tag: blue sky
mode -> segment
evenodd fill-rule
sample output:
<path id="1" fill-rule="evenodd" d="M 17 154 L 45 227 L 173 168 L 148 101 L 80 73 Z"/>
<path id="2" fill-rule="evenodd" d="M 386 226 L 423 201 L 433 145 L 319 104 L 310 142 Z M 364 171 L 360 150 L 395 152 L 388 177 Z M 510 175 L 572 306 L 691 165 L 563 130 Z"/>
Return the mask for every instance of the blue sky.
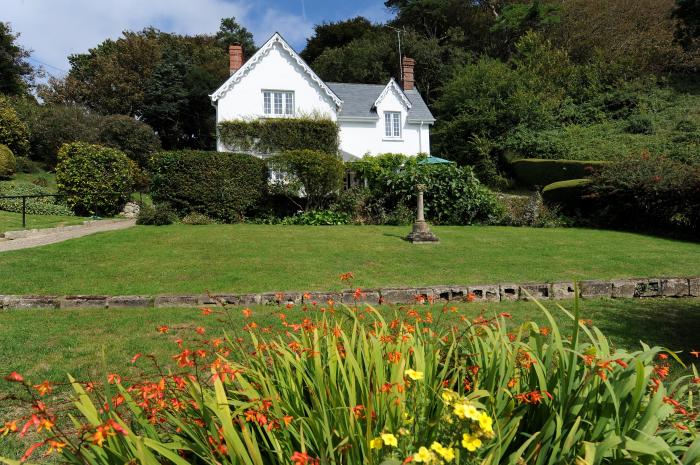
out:
<path id="1" fill-rule="evenodd" d="M 299 51 L 304 47 L 306 38 L 312 33 L 313 25 L 326 21 L 333 21 L 361 15 L 379 23 L 386 20 L 392 15 L 384 8 L 383 0 L 124 0 L 1 0 L 0 21 L 10 22 L 14 31 L 21 34 L 19 44 L 33 51 L 31 59 L 35 64 L 41 64 L 48 73 L 59 76 L 65 73 L 69 66 L 66 58 L 69 54 L 84 52 L 108 37 L 117 38 L 123 30 L 140 30 L 147 26 L 154 26 L 164 31 L 185 34 L 210 33 L 216 32 L 221 17 L 234 16 L 255 35 L 256 42 L 260 43 L 268 38 L 273 32 L 278 31 Z"/>

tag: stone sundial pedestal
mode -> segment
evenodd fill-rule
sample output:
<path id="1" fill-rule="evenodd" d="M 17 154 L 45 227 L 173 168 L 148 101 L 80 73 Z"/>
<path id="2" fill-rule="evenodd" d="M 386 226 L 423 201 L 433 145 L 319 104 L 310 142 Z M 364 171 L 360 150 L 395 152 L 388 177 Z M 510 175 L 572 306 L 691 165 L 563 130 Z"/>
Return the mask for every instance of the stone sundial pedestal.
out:
<path id="1" fill-rule="evenodd" d="M 416 185 L 417 195 L 417 218 L 413 225 L 412 232 L 405 239 L 415 244 L 426 244 L 439 242 L 439 238 L 432 233 L 428 224 L 424 218 L 424 213 L 423 194 L 426 188 L 423 184 Z"/>

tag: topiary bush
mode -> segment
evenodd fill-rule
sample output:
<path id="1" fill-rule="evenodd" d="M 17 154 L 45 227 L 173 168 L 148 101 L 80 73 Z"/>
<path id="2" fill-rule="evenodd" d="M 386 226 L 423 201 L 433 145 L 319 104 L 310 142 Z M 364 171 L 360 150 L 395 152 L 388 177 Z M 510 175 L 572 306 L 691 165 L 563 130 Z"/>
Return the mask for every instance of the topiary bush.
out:
<path id="1" fill-rule="evenodd" d="M 599 170 L 607 162 L 597 161 L 559 160 L 541 159 L 519 159 L 509 163 L 515 177 L 520 184 L 528 187 L 545 186 L 555 182 L 567 180 L 584 178 L 592 175 L 597 170 Z"/>
<path id="2" fill-rule="evenodd" d="M 62 198 L 48 197 L 26 198 L 26 213 L 37 215 L 52 215 L 71 216 L 74 214 L 72 209 L 62 203 Z M 54 193 L 45 187 L 34 184 L 11 182 L 0 182 L 0 196 L 42 195 Z M 23 203 L 20 197 L 15 199 L 0 199 L 0 210 L 19 213 L 22 212 Z"/>
<path id="3" fill-rule="evenodd" d="M 218 129 L 221 142 L 231 150 L 238 151 L 269 154 L 292 150 L 314 150 L 334 154 L 338 152 L 339 142 L 339 129 L 337 123 L 329 119 L 308 117 L 309 118 L 266 118 L 249 121 L 242 120 L 226 121 L 219 124 Z"/>
<path id="4" fill-rule="evenodd" d="M 0 178 L 8 178 L 12 176 L 15 172 L 17 167 L 17 162 L 15 157 L 13 153 L 7 145 L 0 144 Z"/>
<path id="5" fill-rule="evenodd" d="M 543 198 L 549 205 L 556 205 L 568 212 L 579 211 L 586 206 L 585 197 L 588 193 L 588 188 L 591 182 L 590 179 L 569 179 L 571 180 L 560 181 L 552 183 L 544 187 L 542 193 Z"/>
<path id="6" fill-rule="evenodd" d="M 82 142 L 76 142 L 63 145 L 58 154 L 58 164 L 56 168 L 56 180 L 59 193 L 66 194 L 66 202 L 77 213 L 83 215 L 90 215 L 113 216 L 120 212 L 124 205 L 130 198 L 134 185 L 135 174 L 137 170 L 136 164 L 122 152 L 116 149 Z"/>
<path id="7" fill-rule="evenodd" d="M 284 152 L 270 159 L 270 167 L 281 174 L 278 185 L 284 187 L 289 187 L 291 194 L 297 194 L 301 188 L 305 197 L 307 209 L 315 210 L 324 208 L 338 193 L 342 187 L 343 179 L 345 172 L 345 167 L 343 162 L 337 155 L 313 150 L 296 150 Z"/>
<path id="8" fill-rule="evenodd" d="M 100 119 L 97 134 L 97 139 L 101 144 L 121 150 L 141 167 L 146 167 L 149 157 L 161 148 L 160 140 L 151 127 L 147 124 L 132 117 L 121 115 L 110 115 Z"/>
<path id="9" fill-rule="evenodd" d="M 210 151 L 192 151 L 187 150 L 155 153 L 149 163 L 152 178 L 150 191 L 155 202 L 168 202 L 182 217 L 194 211 L 204 214 L 212 218 L 226 222 L 242 221 L 248 212 L 257 206 L 266 193 L 268 171 L 265 161 L 250 155 Z"/>
<path id="10" fill-rule="evenodd" d="M 29 132 L 26 124 L 20 118 L 15 110 L 6 98 L 0 95 L 0 143 L 8 146 L 14 155 L 20 157 L 29 155 Z"/>

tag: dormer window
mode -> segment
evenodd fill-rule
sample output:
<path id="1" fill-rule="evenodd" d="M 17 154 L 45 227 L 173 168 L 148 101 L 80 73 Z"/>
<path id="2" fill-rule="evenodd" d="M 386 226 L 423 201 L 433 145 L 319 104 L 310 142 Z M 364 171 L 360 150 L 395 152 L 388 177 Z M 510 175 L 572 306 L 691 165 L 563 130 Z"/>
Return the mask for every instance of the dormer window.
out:
<path id="1" fill-rule="evenodd" d="M 292 116 L 295 114 L 294 91 L 281 91 L 263 90 L 263 113 L 267 116 Z"/>
<path id="2" fill-rule="evenodd" d="M 384 112 L 385 126 L 385 138 L 397 139 L 401 139 L 401 112 Z"/>

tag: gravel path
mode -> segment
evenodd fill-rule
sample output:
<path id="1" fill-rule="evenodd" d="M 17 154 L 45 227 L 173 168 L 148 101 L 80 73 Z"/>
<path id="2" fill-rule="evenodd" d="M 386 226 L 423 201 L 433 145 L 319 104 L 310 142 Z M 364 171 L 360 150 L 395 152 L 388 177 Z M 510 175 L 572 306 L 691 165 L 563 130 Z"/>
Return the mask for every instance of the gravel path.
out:
<path id="1" fill-rule="evenodd" d="M 129 220 L 119 220 L 115 221 L 107 220 L 103 222 L 100 221 L 76 227 L 68 228 L 51 228 L 40 230 L 40 235 L 35 235 L 31 237 L 14 239 L 15 240 L 0 240 L 0 252 L 36 247 L 54 243 L 62 242 L 67 240 L 84 236 L 99 232 L 111 231 L 129 228 L 135 225 L 135 220 L 131 219 Z"/>

